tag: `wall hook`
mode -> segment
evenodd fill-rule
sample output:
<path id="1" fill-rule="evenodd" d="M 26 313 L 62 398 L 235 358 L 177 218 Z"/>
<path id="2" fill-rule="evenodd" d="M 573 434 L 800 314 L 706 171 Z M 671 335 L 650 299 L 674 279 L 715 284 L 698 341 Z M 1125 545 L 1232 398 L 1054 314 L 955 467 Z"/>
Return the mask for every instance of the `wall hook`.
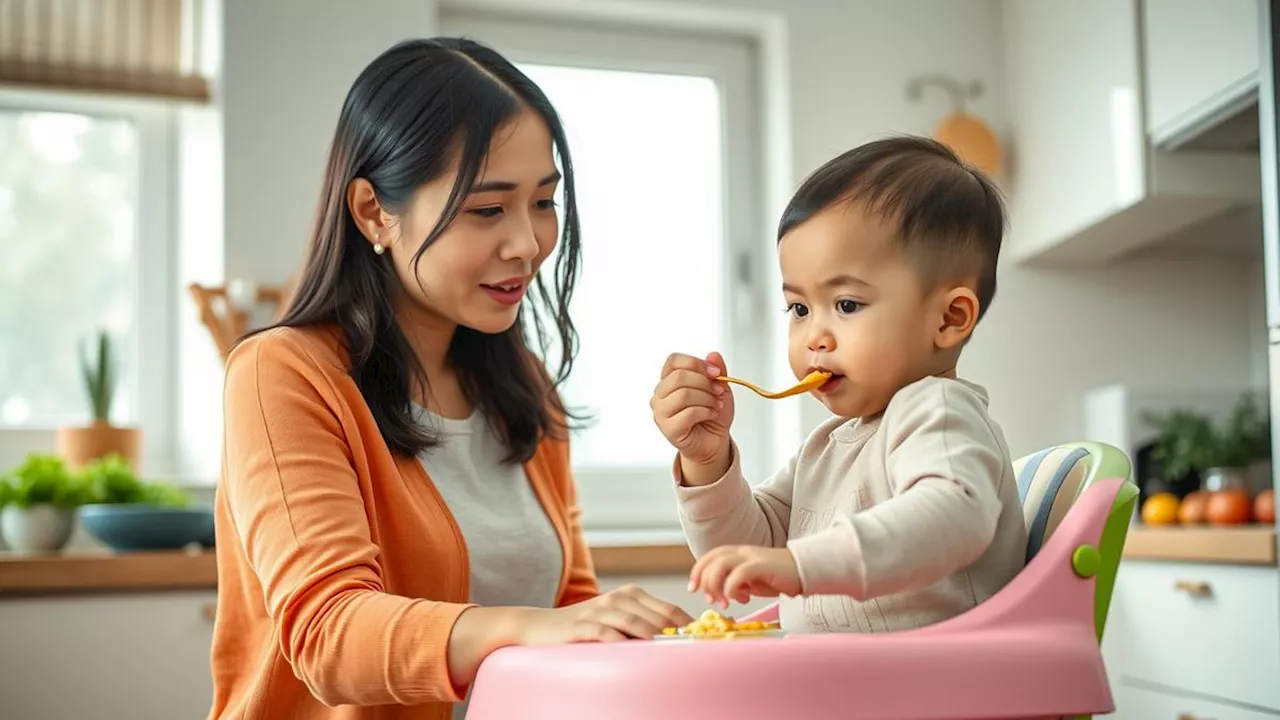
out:
<path id="1" fill-rule="evenodd" d="M 965 100 L 976 100 L 986 91 L 981 81 L 977 80 L 965 83 L 947 75 L 923 75 L 909 79 L 907 86 L 907 98 L 912 101 L 918 101 L 923 94 L 925 88 L 931 86 L 939 88 L 948 94 L 951 99 L 954 113 L 965 113 Z"/>

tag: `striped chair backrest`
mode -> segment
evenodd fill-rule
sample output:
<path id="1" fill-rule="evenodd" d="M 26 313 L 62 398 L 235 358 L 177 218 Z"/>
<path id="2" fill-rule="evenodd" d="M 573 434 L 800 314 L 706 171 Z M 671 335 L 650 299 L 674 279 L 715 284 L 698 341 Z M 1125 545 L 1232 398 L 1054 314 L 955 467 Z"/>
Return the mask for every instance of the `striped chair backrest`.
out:
<path id="1" fill-rule="evenodd" d="M 1093 474 L 1092 469 L 1095 461 L 1086 448 L 1058 445 L 1021 458 L 1013 464 L 1028 534 L 1026 559 L 1029 563 L 1058 526 Z"/>

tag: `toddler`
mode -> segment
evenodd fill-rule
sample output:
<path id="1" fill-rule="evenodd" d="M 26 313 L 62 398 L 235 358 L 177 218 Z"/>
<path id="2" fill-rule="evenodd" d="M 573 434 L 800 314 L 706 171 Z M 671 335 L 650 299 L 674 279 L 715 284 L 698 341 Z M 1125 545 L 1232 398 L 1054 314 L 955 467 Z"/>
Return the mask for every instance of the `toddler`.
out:
<path id="1" fill-rule="evenodd" d="M 728 371 L 718 352 L 703 359 L 677 354 L 669 357 L 651 402 L 656 424 L 678 451 L 674 471 L 681 521 L 696 560 L 689 586 L 720 606 L 757 596 L 782 596 L 779 619 L 790 632 L 879 632 L 921 627 L 961 614 L 998 592 L 1024 566 L 1027 537 L 1009 452 L 1000 427 L 989 417 L 986 390 L 956 376 L 957 362 L 975 327 L 992 302 L 1006 217 L 997 187 L 944 146 L 928 139 L 905 137 L 868 143 L 833 159 L 807 178 L 789 203 L 778 229 L 778 251 L 789 323 L 789 362 L 798 379 L 817 369 L 832 375 L 814 394 L 835 416 L 818 427 L 784 468 L 753 490 L 744 478 L 730 433 L 734 409 L 732 394 L 714 378 Z"/>

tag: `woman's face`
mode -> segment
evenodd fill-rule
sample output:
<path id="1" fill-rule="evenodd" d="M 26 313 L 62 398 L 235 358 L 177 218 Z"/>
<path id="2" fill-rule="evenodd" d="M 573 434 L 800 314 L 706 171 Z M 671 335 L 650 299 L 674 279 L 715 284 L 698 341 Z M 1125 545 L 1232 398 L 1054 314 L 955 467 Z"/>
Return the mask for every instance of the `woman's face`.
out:
<path id="1" fill-rule="evenodd" d="M 457 176 L 457 165 L 413 194 L 403 213 L 389 218 L 380 236 L 371 239 L 386 247 L 410 303 L 451 323 L 487 333 L 500 333 L 510 328 L 517 319 L 520 304 L 539 267 L 555 247 L 560 232 L 553 198 L 560 178 L 554 159 L 552 139 L 544 120 L 528 108 L 494 133 L 487 157 L 469 194 L 464 199 L 458 215 L 415 264 L 412 257 L 442 215 Z"/>

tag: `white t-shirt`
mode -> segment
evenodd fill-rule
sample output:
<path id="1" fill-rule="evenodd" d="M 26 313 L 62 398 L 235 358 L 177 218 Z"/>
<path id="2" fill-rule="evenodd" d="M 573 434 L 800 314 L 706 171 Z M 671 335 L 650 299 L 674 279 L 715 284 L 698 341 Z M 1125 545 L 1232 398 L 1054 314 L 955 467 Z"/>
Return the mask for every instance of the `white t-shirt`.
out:
<path id="1" fill-rule="evenodd" d="M 420 461 L 457 522 L 466 544 L 470 573 L 470 601 L 481 606 L 519 606 L 553 608 L 563 571 L 563 550 L 549 518 L 533 490 L 522 465 L 502 463 L 508 449 L 478 411 L 466 420 L 449 419 L 416 407 L 419 422 L 442 434 L 442 443 L 419 455 Z M 455 706 L 453 716 L 455 720 L 465 717 L 466 701 Z"/>

